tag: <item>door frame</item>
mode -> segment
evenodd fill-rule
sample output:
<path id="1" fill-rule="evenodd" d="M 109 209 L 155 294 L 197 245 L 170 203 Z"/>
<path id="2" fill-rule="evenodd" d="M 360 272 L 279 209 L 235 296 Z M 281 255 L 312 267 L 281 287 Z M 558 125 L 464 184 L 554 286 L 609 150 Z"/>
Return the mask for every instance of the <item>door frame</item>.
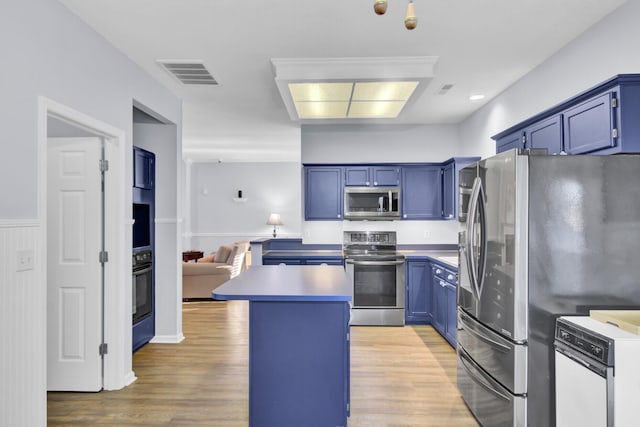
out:
<path id="1" fill-rule="evenodd" d="M 47 256 L 47 142 L 48 135 L 47 122 L 48 116 L 89 132 L 104 139 L 105 156 L 109 161 L 109 170 L 105 177 L 105 248 L 109 253 L 109 260 L 104 266 L 104 339 L 108 346 L 108 352 L 104 357 L 103 384 L 104 390 L 118 390 L 132 383 L 136 378 L 132 369 L 131 336 L 132 332 L 131 312 L 125 308 L 131 307 L 131 262 L 130 251 L 125 250 L 131 246 L 131 212 L 124 209 L 131 203 L 131 192 L 126 179 L 126 132 L 45 97 L 39 96 L 38 101 L 38 165 L 37 180 L 38 184 L 37 205 L 38 218 L 41 225 L 40 231 L 42 268 L 40 272 L 42 291 L 46 296 L 47 286 L 46 260 Z M 43 364 L 46 366 L 46 355 Z"/>

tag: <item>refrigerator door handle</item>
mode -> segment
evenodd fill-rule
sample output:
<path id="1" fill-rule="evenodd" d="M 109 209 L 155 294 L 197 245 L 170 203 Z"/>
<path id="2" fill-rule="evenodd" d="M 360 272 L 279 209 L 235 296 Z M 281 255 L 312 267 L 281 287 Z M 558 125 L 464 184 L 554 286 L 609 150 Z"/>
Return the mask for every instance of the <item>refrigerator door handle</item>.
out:
<path id="1" fill-rule="evenodd" d="M 494 340 L 478 331 L 472 328 L 468 323 L 464 321 L 464 316 L 461 316 L 461 323 L 462 323 L 461 327 L 466 331 L 477 337 L 477 338 L 493 347 L 498 351 L 503 353 L 507 353 L 512 350 L 508 346 L 504 345 L 499 342 Z"/>
<path id="2" fill-rule="evenodd" d="M 485 279 L 486 265 L 486 255 L 488 243 L 487 241 L 486 224 L 486 215 L 485 210 L 486 202 L 486 198 L 482 182 L 479 177 L 478 179 L 479 184 L 478 197 L 478 201 L 477 205 L 481 238 L 478 275 L 476 279 L 478 288 L 478 294 L 479 296 L 482 292 Z"/>
<path id="3" fill-rule="evenodd" d="M 477 305 L 479 303 L 480 295 L 480 290 L 478 282 L 478 273 L 476 263 L 475 244 L 476 246 L 476 214 L 478 207 L 479 196 L 481 189 L 481 179 L 477 176 L 473 183 L 469 205 L 469 213 L 467 216 L 467 241 L 466 245 L 467 251 L 467 265 L 472 286 Z"/>
<path id="4" fill-rule="evenodd" d="M 509 397 L 493 387 L 490 382 L 483 378 L 482 374 L 475 369 L 474 368 L 467 359 L 468 356 L 459 350 L 459 352 L 461 365 L 465 370 L 472 380 L 497 397 L 506 401 L 510 401 Z"/>

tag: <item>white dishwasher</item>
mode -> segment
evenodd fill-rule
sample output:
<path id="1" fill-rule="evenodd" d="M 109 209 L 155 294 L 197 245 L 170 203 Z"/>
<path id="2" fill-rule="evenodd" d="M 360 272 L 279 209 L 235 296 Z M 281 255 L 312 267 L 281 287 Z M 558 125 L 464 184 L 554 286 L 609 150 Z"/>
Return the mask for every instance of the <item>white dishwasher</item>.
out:
<path id="1" fill-rule="evenodd" d="M 588 316 L 565 316 L 557 319 L 555 337 L 556 427 L 611 427 L 636 426 L 640 425 L 640 407 L 637 400 L 640 395 L 640 336 L 623 330 L 616 326 L 596 320 Z"/>

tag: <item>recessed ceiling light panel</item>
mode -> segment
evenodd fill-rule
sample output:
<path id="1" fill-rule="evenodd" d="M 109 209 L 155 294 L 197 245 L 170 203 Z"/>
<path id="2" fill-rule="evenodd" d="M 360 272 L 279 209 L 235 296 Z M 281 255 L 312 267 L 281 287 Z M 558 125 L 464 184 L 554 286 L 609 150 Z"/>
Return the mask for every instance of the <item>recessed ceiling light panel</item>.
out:
<path id="1" fill-rule="evenodd" d="M 410 81 L 388 82 L 385 81 L 381 82 L 356 82 L 352 100 L 373 101 L 407 101 L 419 83 L 416 81 Z"/>
<path id="2" fill-rule="evenodd" d="M 355 122 L 360 122 L 364 119 L 395 118 L 402 112 L 406 103 L 419 96 L 433 78 L 434 67 L 438 57 L 404 57 L 370 58 L 271 58 L 275 73 L 275 80 L 289 114 L 292 120 L 303 120 L 330 119 L 325 123 L 348 122 L 351 118 Z"/>
<path id="3" fill-rule="evenodd" d="M 394 118 L 398 116 L 405 104 L 405 101 L 375 101 L 371 102 L 353 101 L 350 106 L 348 117 L 351 118 Z"/>
<path id="4" fill-rule="evenodd" d="M 349 82 L 347 83 L 289 83 L 289 89 L 294 102 L 307 101 L 346 101 L 350 100 L 353 84 Z"/>
<path id="5" fill-rule="evenodd" d="M 345 118 L 350 104 L 346 101 L 340 102 L 312 102 L 296 102 L 295 105 L 298 116 L 302 119 L 324 119 Z"/>

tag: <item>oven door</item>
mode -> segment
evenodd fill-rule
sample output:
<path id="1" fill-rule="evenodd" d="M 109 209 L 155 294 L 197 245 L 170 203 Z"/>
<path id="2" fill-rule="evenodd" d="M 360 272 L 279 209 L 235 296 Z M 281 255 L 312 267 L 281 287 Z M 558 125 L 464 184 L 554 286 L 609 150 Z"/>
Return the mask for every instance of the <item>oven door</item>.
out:
<path id="1" fill-rule="evenodd" d="M 382 260 L 371 257 L 368 259 L 346 259 L 345 263 L 347 273 L 351 280 L 352 288 L 352 325 L 404 325 L 405 288 L 404 283 L 404 259 Z"/>
<path id="2" fill-rule="evenodd" d="M 152 289 L 152 266 L 150 264 L 133 270 L 132 281 L 132 319 L 134 324 L 139 322 L 147 317 L 151 314 L 153 309 L 152 300 L 153 296 Z"/>

